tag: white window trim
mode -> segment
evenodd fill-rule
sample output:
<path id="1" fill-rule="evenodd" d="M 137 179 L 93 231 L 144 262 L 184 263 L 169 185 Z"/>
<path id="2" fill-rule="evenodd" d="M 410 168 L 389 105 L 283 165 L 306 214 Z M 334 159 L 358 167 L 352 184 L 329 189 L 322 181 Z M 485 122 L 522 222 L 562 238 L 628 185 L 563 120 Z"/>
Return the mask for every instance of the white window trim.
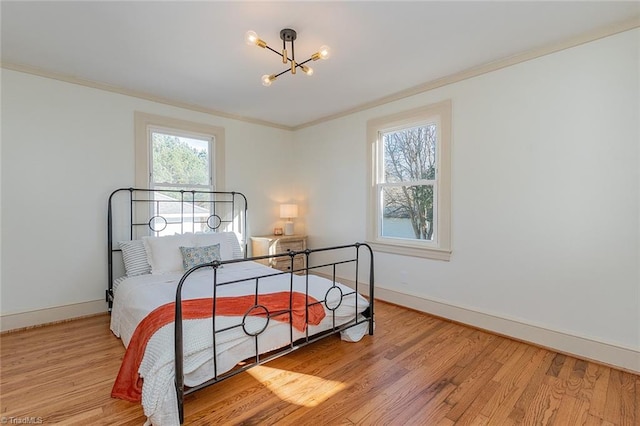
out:
<path id="1" fill-rule="evenodd" d="M 375 251 L 449 261 L 451 253 L 451 100 L 438 103 L 367 121 L 367 148 L 368 168 L 367 185 L 369 189 L 368 194 L 367 223 L 367 242 Z M 377 176 L 379 164 L 378 157 L 378 142 L 381 132 L 387 132 L 394 129 L 402 128 L 432 120 L 435 115 L 439 124 L 439 137 L 437 149 L 438 161 L 438 181 L 436 191 L 436 203 L 434 214 L 436 221 L 435 238 L 432 242 L 383 237 L 379 236 Z"/>
<path id="2" fill-rule="evenodd" d="M 177 131 L 210 137 L 214 140 L 214 150 L 211 154 L 211 165 L 213 169 L 210 175 L 213 180 L 212 186 L 215 191 L 224 191 L 225 185 L 225 133 L 224 128 L 200 123 L 193 122 L 135 111 L 134 115 L 135 127 L 135 184 L 137 188 L 150 188 L 151 158 L 149 136 L 150 129 L 163 129 Z"/>

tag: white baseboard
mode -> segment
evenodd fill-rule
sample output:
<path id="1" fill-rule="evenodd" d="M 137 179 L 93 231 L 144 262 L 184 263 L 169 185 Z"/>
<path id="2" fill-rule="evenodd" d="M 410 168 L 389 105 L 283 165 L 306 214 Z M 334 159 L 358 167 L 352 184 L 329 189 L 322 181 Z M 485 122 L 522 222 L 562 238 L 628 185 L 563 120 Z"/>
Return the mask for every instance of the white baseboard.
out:
<path id="1" fill-rule="evenodd" d="M 640 350 L 621 346 L 584 337 L 523 322 L 519 320 L 507 318 L 451 304 L 376 286 L 374 295 L 376 299 L 399 305 L 498 334 L 546 348 L 554 351 L 607 365 L 640 375 Z M 358 289 L 363 295 L 368 295 L 368 284 L 360 283 Z M 341 282 L 354 287 L 353 283 L 340 278 Z"/>
<path id="2" fill-rule="evenodd" d="M 108 312 L 105 300 L 97 300 L 86 302 L 37 310 L 13 314 L 0 315 L 0 332 L 3 332 L 63 321 L 85 316 Z"/>
<path id="3" fill-rule="evenodd" d="M 615 345 L 554 330 L 461 307 L 383 288 L 376 287 L 374 296 L 378 299 L 458 322 L 547 348 L 555 351 L 608 365 L 638 374 L 640 370 L 640 351 Z"/>

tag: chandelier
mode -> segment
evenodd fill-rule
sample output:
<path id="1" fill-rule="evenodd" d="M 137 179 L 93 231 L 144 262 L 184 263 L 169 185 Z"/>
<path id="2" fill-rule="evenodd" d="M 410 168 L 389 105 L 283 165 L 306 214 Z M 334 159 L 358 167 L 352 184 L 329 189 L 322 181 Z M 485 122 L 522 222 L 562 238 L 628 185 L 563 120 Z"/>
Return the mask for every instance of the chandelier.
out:
<path id="1" fill-rule="evenodd" d="M 321 46 L 318 52 L 314 53 L 310 58 L 302 62 L 295 62 L 294 42 L 297 37 L 296 31 L 292 29 L 286 28 L 280 31 L 280 37 L 283 42 L 282 52 L 273 49 L 253 31 L 248 31 L 245 36 L 246 43 L 250 45 L 256 45 L 262 48 L 265 48 L 281 56 L 283 64 L 290 64 L 289 68 L 277 74 L 266 74 L 261 77 L 263 86 L 270 86 L 272 82 L 282 75 L 288 72 L 295 74 L 298 67 L 307 75 L 313 75 L 313 69 L 305 64 L 311 61 L 316 61 L 319 59 L 328 59 L 330 55 L 328 46 Z M 287 48 L 287 43 L 290 43 L 290 58 Z"/>

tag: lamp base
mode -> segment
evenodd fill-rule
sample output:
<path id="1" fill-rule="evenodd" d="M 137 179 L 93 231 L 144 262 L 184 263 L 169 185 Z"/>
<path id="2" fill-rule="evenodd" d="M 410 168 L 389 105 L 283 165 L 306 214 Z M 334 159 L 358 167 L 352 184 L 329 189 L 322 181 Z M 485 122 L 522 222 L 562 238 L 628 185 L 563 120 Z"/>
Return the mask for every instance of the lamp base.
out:
<path id="1" fill-rule="evenodd" d="M 284 229 L 284 235 L 288 236 L 293 235 L 294 235 L 294 223 L 290 221 L 289 222 L 285 222 Z"/>

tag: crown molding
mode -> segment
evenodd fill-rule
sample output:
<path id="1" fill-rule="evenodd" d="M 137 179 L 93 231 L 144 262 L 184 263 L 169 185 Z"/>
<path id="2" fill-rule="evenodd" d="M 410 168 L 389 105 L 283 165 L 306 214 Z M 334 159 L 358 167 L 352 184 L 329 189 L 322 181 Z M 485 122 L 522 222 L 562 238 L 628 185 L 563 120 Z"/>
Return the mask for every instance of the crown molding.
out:
<path id="1" fill-rule="evenodd" d="M 150 101 L 197 112 L 230 119 L 291 131 L 294 127 L 271 122 L 264 120 L 228 113 L 192 104 L 182 102 L 171 99 L 153 95 L 146 93 L 90 80 L 84 79 L 69 75 L 55 72 L 27 65 L 2 62 L 0 67 L 6 69 L 21 72 L 83 86 Z"/>
<path id="2" fill-rule="evenodd" d="M 17 71 L 120 94 L 211 115 L 279 129 L 293 131 L 309 127 L 373 108 L 468 79 L 507 67 L 531 60 L 640 27 L 640 16 L 599 28 L 565 40 L 471 68 L 434 80 L 413 87 L 346 110 L 294 126 L 288 126 L 268 121 L 224 112 L 124 88 L 84 79 L 31 66 L 4 62 L 0 63 L 1 68 Z"/>
<path id="3" fill-rule="evenodd" d="M 620 33 L 635 29 L 640 27 L 640 17 L 630 19 L 607 26 L 567 39 L 563 41 L 527 51 L 522 53 L 474 67 L 428 82 L 413 87 L 343 111 L 292 127 L 294 131 L 329 121 L 409 97 L 441 87 L 455 83 L 497 70 L 541 57 Z"/>

